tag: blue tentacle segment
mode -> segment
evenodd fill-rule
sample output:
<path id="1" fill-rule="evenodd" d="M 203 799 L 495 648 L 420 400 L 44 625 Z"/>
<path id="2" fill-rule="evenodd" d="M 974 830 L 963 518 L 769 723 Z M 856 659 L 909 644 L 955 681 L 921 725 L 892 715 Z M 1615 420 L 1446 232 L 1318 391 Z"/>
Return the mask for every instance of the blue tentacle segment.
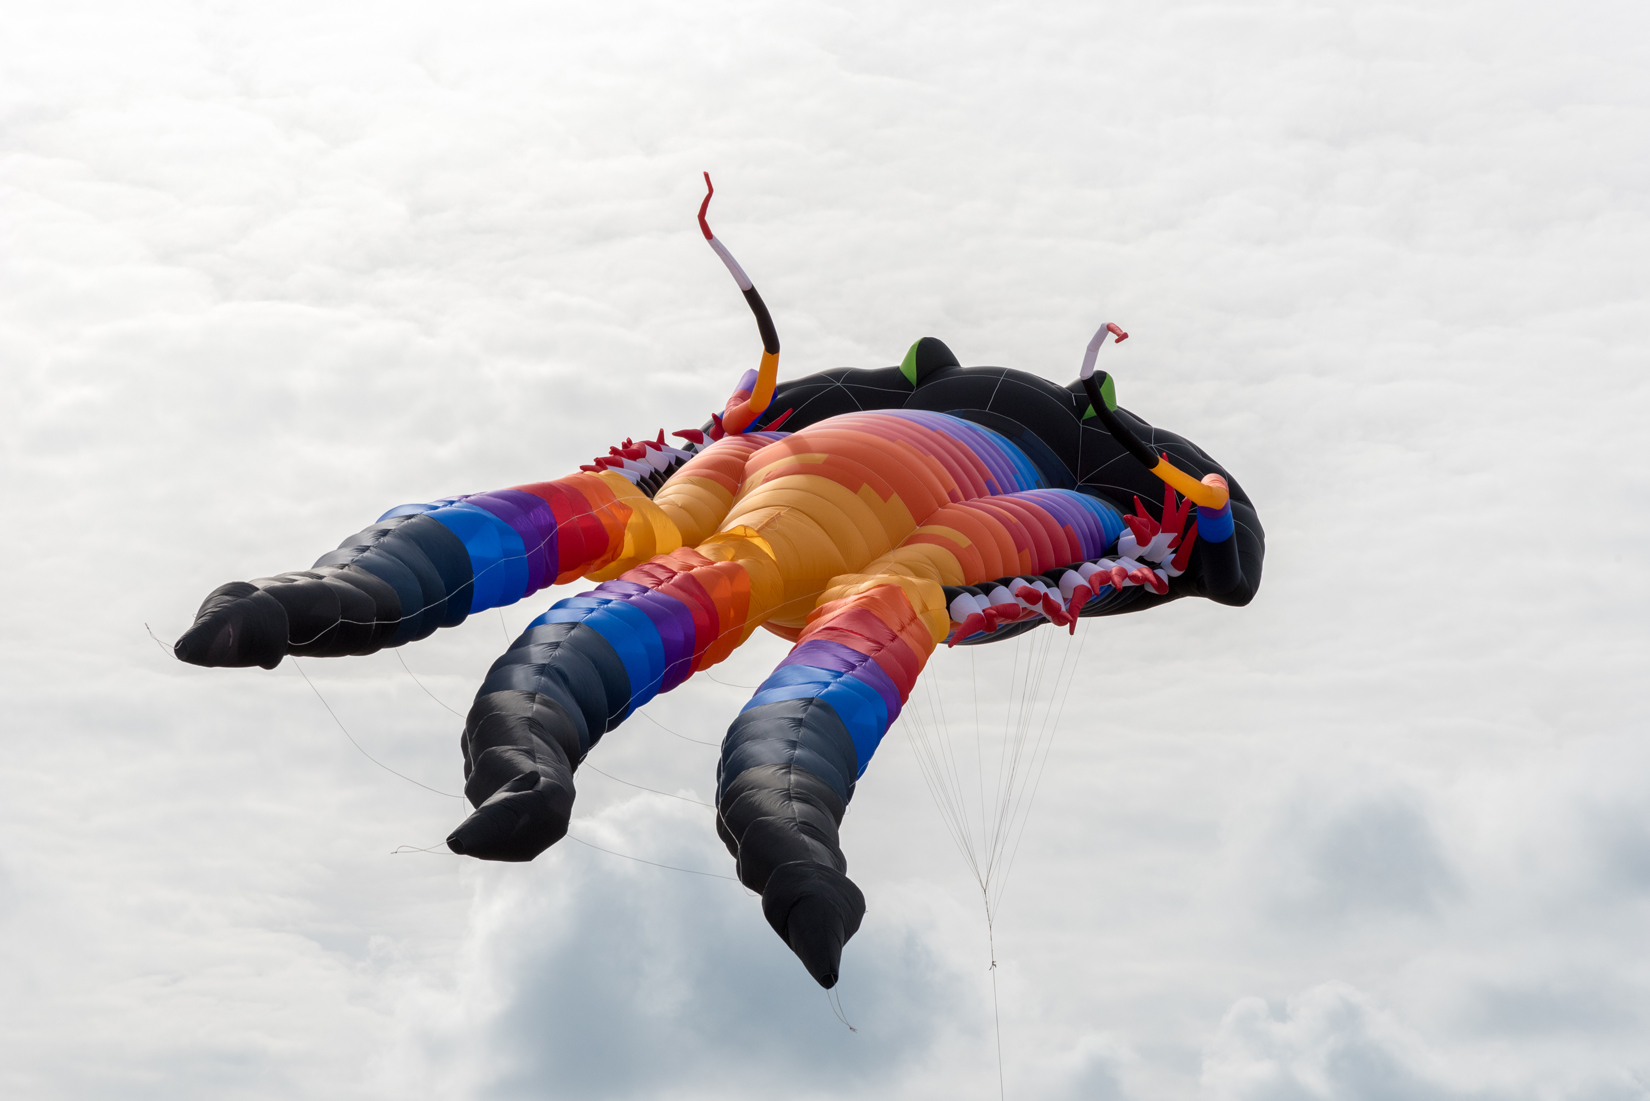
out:
<path id="1" fill-rule="evenodd" d="M 174 650 L 182 661 L 211 666 L 277 665 L 288 652 L 308 657 L 363 654 L 421 639 L 438 628 L 456 626 L 472 613 L 513 603 L 549 585 L 575 577 L 614 559 L 622 546 L 628 508 L 614 492 L 628 487 L 618 475 L 580 473 L 555 481 L 396 507 L 319 559 L 311 569 L 222 586 L 210 594 Z"/>

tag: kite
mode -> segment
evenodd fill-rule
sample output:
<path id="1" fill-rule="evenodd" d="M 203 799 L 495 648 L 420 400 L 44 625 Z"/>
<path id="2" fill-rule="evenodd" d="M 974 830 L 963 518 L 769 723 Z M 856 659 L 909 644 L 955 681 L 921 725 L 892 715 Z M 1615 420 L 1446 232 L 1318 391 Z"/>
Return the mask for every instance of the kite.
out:
<path id="1" fill-rule="evenodd" d="M 1114 381 L 1094 365 L 1102 344 L 1129 336 L 1114 322 L 1100 327 L 1068 387 L 1017 369 L 963 366 L 942 341 L 924 336 L 894 368 L 832 370 L 780 384 L 778 334 L 760 294 L 708 224 L 709 176 L 698 225 L 745 295 L 762 334 L 762 359 L 702 428 L 624 441 L 568 477 L 394 508 L 304 570 L 223 585 L 208 595 L 174 654 L 200 666 L 276 666 L 284 656 L 354 656 L 403 645 L 554 585 L 585 579 L 595 587 L 550 605 L 491 667 L 467 716 L 461 740 L 469 815 L 446 840 L 452 852 L 489 860 L 529 861 L 567 834 L 578 766 L 602 738 L 643 705 L 724 659 L 760 627 L 791 641 L 792 648 L 730 723 L 718 763 L 715 827 L 769 923 L 824 988 L 836 984 L 843 945 L 858 930 L 866 907 L 839 843 L 839 825 L 863 773 L 936 647 L 993 643 L 1048 624 L 1074 631 L 1078 618 L 1139 612 L 1190 595 L 1237 607 L 1250 602 L 1260 581 L 1265 537 L 1250 500 L 1229 473 L 1198 447 L 1116 405 Z"/>

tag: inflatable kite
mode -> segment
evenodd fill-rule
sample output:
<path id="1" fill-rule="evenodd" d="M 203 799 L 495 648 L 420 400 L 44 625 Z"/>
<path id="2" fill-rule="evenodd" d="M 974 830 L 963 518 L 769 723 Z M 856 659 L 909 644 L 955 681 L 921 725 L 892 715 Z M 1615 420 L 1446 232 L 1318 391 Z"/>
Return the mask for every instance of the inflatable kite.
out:
<path id="1" fill-rule="evenodd" d="M 1065 388 L 1017 369 L 963 366 L 939 339 L 919 339 L 896 368 L 830 371 L 779 385 L 777 332 L 756 288 L 707 224 L 708 191 L 698 224 L 746 296 L 762 334 L 762 360 L 704 427 L 622 443 L 565 478 L 394 508 L 304 570 L 221 586 L 208 596 L 174 652 L 196 666 L 276 666 L 285 655 L 346 656 L 399 646 L 550 586 L 584 578 L 595 587 L 551 605 L 492 666 L 469 712 L 461 739 L 470 815 L 446 840 L 453 852 L 490 860 L 529 861 L 567 834 L 576 769 L 600 739 L 643 705 L 724 659 L 760 627 L 792 641 L 792 649 L 731 722 L 719 757 L 716 828 L 769 922 L 822 987 L 835 985 L 842 946 L 858 930 L 865 907 L 839 844 L 839 826 L 856 785 L 936 646 L 988 644 L 1046 624 L 1075 628 L 1076 618 L 1138 612 L 1187 595 L 1246 605 L 1259 585 L 1265 540 L 1253 506 L 1231 476 L 1201 449 L 1117 406 L 1112 380 L 1094 365 L 1102 344 L 1128 334 L 1107 323 L 1089 345 L 1077 380 Z"/>

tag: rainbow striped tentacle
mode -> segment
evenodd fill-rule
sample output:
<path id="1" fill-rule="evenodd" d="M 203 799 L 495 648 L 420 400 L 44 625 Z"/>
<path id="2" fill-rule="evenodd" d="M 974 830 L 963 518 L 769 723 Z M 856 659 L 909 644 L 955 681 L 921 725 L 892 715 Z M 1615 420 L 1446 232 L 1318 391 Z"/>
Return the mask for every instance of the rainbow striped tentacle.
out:
<path id="1" fill-rule="evenodd" d="M 438 628 L 454 626 L 476 612 L 512 603 L 549 585 L 650 557 L 681 545 L 676 525 L 624 475 L 607 470 L 491 492 L 399 506 L 316 561 L 311 569 L 222 586 L 209 595 L 175 649 L 181 660 L 208 666 L 276 665 L 289 653 L 302 656 L 365 654 L 424 638 Z"/>
<path id="2" fill-rule="evenodd" d="M 884 523 L 889 549 L 832 580 L 796 637 L 796 647 L 749 701 L 726 735 L 719 771 L 719 832 L 737 860 L 741 881 L 763 894 L 765 917 L 823 986 L 835 984 L 842 945 L 856 932 L 864 910 L 863 896 L 848 877 L 837 831 L 853 791 L 937 644 L 953 631 L 945 586 L 975 584 L 1015 571 L 1049 571 L 1104 553 L 1126 529 L 1119 511 L 1082 493 L 1044 487 L 1036 466 L 1003 436 L 970 422 L 935 412 L 850 414 L 825 421 L 752 458 L 750 485 L 728 521 L 763 504 L 785 504 L 822 529 L 830 527 L 827 487 L 814 483 L 812 497 L 763 498 L 762 486 L 796 486 L 796 478 L 826 479 L 880 516 L 911 516 L 903 527 Z M 785 527 L 799 524 L 793 512 L 750 518 L 768 545 L 785 546 Z M 857 449 L 863 431 L 879 443 Z"/>

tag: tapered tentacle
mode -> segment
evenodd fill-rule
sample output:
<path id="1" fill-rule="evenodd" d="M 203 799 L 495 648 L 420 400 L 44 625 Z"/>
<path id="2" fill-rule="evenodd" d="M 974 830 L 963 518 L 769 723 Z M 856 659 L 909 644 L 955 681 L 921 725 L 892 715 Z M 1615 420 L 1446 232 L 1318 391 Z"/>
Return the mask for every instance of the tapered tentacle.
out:
<path id="1" fill-rule="evenodd" d="M 202 666 L 276 666 L 286 654 L 325 656 L 370 652 L 425 637 L 439 627 L 462 623 L 474 603 L 476 573 L 462 538 L 435 518 L 408 515 L 387 518 L 343 542 L 338 550 L 322 556 L 313 569 L 221 586 L 208 595 L 189 630 L 178 641 L 173 650 L 180 660 Z"/>
<path id="2" fill-rule="evenodd" d="M 446 840 L 451 851 L 484 859 L 528 861 L 565 835 L 575 794 L 573 772 L 591 746 L 629 711 L 629 671 L 611 643 L 586 624 L 535 622 L 492 667 L 467 717 L 461 742 L 465 768 L 465 795 L 476 809 Z"/>
<path id="3" fill-rule="evenodd" d="M 305 656 L 364 654 L 423 638 L 440 627 L 455 626 L 472 613 L 514 602 L 551 584 L 588 574 L 616 573 L 682 544 L 676 523 L 623 473 L 605 470 L 510 489 L 397 507 L 320 559 L 308 570 L 222 586 L 208 595 L 193 624 L 173 648 L 180 659 L 199 666 L 276 666 L 287 653 Z"/>
<path id="4" fill-rule="evenodd" d="M 484 859 L 529 860 L 564 836 L 574 796 L 573 771 L 600 737 L 658 694 L 676 687 L 694 672 L 723 659 L 768 616 L 783 589 L 774 562 L 759 546 L 746 540 L 730 540 L 662 555 L 582 594 L 557 602 L 495 663 L 468 717 L 462 740 L 466 770 L 466 795 L 476 810 L 447 840 L 452 851 Z"/>
<path id="5" fill-rule="evenodd" d="M 763 895 L 764 916 L 820 985 L 830 989 L 837 982 L 842 946 L 857 932 L 865 910 L 863 895 L 849 878 L 837 831 L 856 783 L 901 708 L 936 642 L 944 637 L 946 617 L 939 585 L 900 576 L 856 580 L 812 613 L 790 655 L 762 684 L 727 732 L 718 773 L 718 831 L 736 860 L 740 880 Z"/>
<path id="6" fill-rule="evenodd" d="M 707 545 L 704 552 L 681 546 L 636 564 L 633 559 L 648 542 L 632 535 L 619 548 L 624 571 L 585 593 L 559 601 L 537 619 L 494 665 L 476 697 L 461 738 L 466 770 L 465 794 L 476 810 L 447 839 L 452 851 L 482 859 L 529 860 L 565 836 L 575 792 L 572 775 L 594 743 L 658 693 L 673 688 L 697 670 L 724 659 L 766 617 L 782 589 L 771 559 L 753 545 L 739 541 Z M 746 459 L 778 436 L 733 437 L 708 446 L 661 487 L 652 506 L 677 532 L 684 529 L 698 542 L 714 531 L 743 485 Z"/>

